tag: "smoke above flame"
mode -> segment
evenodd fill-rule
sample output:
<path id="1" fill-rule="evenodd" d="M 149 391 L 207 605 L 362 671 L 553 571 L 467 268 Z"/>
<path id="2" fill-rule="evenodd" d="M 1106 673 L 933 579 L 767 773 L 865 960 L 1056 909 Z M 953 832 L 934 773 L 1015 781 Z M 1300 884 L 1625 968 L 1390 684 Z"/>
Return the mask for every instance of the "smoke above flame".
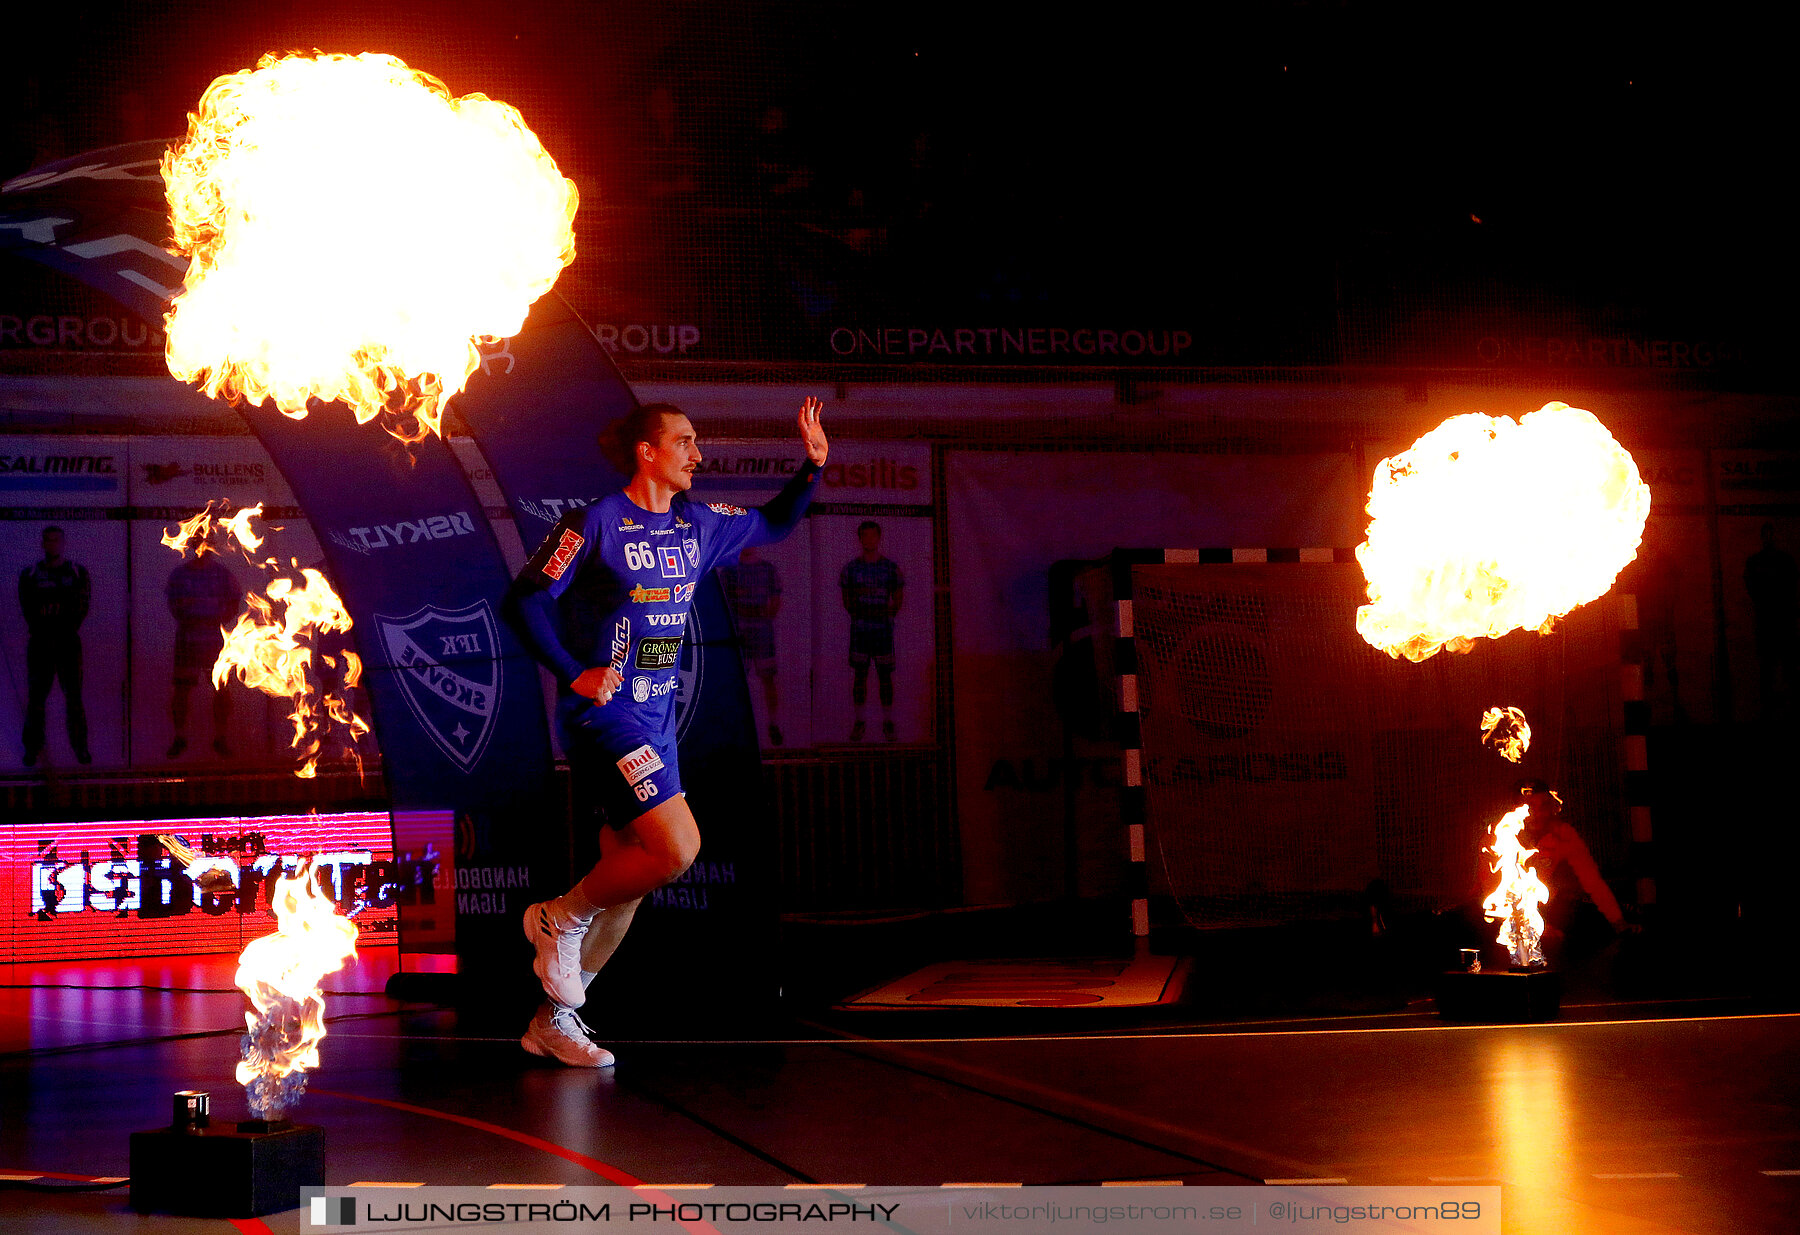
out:
<path id="1" fill-rule="evenodd" d="M 354 624 L 338 595 L 317 569 L 301 568 L 294 558 L 285 573 L 274 556 L 259 562 L 250 555 L 268 539 L 251 522 L 262 516 L 262 503 L 232 512 L 230 501 L 220 500 L 216 513 L 210 500 L 204 509 L 161 536 L 161 543 L 186 557 L 190 550 L 199 556 L 236 544 L 245 558 L 272 576 L 260 593 L 253 591 L 244 596 L 246 607 L 231 629 L 220 628 L 224 643 L 212 667 L 214 689 L 224 689 L 234 675 L 247 687 L 292 703 L 293 747 L 302 759 L 295 776 L 313 778 L 327 738 L 335 733 L 354 756 L 357 742 L 371 727 L 352 707 L 347 694 L 361 683 L 361 658 L 346 646 L 329 642 L 327 636 L 348 634 Z"/>
<path id="2" fill-rule="evenodd" d="M 1452 417 L 1376 468 L 1368 506 L 1368 537 L 1357 549 L 1371 600 L 1356 613 L 1357 630 L 1366 641 L 1396 657 L 1421 662 L 1443 649 L 1466 653 L 1478 638 L 1498 638 L 1518 628 L 1548 633 L 1560 616 L 1605 594 L 1638 549 L 1651 500 L 1633 459 L 1590 412 L 1554 401 L 1517 421 L 1477 413 Z"/>
<path id="3" fill-rule="evenodd" d="M 1531 740 L 1531 731 L 1523 712 L 1515 707 L 1492 707 L 1485 711 L 1481 724 L 1482 743 L 1516 764 L 1528 750 Z"/>
<path id="4" fill-rule="evenodd" d="M 1540 967 L 1546 963 L 1540 945 L 1544 924 L 1540 907 L 1549 900 L 1549 890 L 1527 863 L 1538 851 L 1526 848 L 1518 837 L 1530 812 L 1529 806 L 1521 806 L 1507 814 L 1494 825 L 1490 847 L 1491 870 L 1500 876 L 1500 882 L 1483 903 L 1484 917 L 1499 923 L 1498 942 L 1507 948 L 1515 968 Z"/>
<path id="5" fill-rule="evenodd" d="M 478 346 L 518 333 L 529 309 L 573 258 L 577 194 L 515 108 L 477 93 L 455 98 L 441 81 L 386 54 L 264 56 L 254 69 L 215 79 L 191 115 L 187 136 L 161 163 L 176 251 L 192 261 L 165 325 L 169 371 L 215 398 L 274 404 L 289 417 L 304 418 L 311 400 L 342 400 L 363 424 L 380 415 L 389 431 L 409 442 L 439 431 L 445 401 L 461 390 L 479 362 Z"/>
<path id="6" fill-rule="evenodd" d="M 241 955 L 235 981 L 252 1003 L 235 1078 L 246 1088 L 250 1111 L 259 1119 L 280 1120 L 304 1092 L 307 1071 L 319 1066 L 318 1045 L 325 1035 L 325 1000 L 318 983 L 356 955 L 357 927 L 336 913 L 332 900 L 321 892 L 309 859 L 292 874 L 278 877 L 271 903 L 278 922 L 277 932 L 249 942 Z"/>

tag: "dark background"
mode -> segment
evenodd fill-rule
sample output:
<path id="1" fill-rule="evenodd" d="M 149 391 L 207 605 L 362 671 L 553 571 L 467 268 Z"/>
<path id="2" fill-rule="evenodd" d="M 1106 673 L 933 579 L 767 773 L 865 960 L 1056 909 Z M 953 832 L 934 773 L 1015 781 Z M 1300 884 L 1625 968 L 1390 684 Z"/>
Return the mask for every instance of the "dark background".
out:
<path id="1" fill-rule="evenodd" d="M 1713 384 L 1787 389 L 1795 248 L 1782 181 L 1791 158 L 1791 101 L 1774 21 L 1714 6 L 1428 6 L 1292 2 L 1213 7 L 776 3 L 155 4 L 78 0 L 13 14 L 0 58 L 0 173 L 122 141 L 178 134 L 207 82 L 274 49 L 388 50 L 462 94 L 478 90 L 517 105 L 582 192 L 578 259 L 559 285 L 589 321 L 702 324 L 705 342 L 688 359 L 829 360 L 828 331 L 838 325 L 1114 325 L 1192 330 L 1197 364 L 1494 364 L 1481 339 L 1686 340 Z"/>

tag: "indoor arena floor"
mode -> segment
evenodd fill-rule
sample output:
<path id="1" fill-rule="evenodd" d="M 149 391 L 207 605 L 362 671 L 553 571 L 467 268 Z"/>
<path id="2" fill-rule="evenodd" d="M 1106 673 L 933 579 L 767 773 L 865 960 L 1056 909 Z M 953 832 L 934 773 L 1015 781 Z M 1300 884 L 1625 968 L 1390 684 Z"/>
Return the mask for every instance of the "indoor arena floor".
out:
<path id="1" fill-rule="evenodd" d="M 568 1070 L 527 1056 L 515 1038 L 460 1032 L 454 1012 L 392 1002 L 379 993 L 392 958 L 376 948 L 334 982 L 331 1029 L 298 1119 L 325 1127 L 331 1185 L 375 1181 L 445 1184 L 883 1184 L 1341 1181 L 1356 1184 L 1502 1183 L 1507 1232 L 1782 1232 L 1800 1226 L 1800 1014 L 1732 1012 L 1714 1004 L 1566 1006 L 1559 1022 L 1516 1027 L 1446 1026 L 1427 1010 L 1344 1019 L 1148 1025 L 1114 1017 L 1096 1030 L 1009 1033 L 1004 1017 L 929 1019 L 900 1039 L 888 1017 L 875 1037 L 850 1016 L 790 1022 L 781 1041 L 609 1043 L 620 1057 L 615 1071 Z M 59 1185 L 128 1174 L 127 1133 L 167 1124 L 173 1090 L 207 1088 L 226 1117 L 241 1117 L 243 1098 L 231 1078 L 242 1020 L 227 957 L 0 969 L 0 1177 Z M 264 1223 L 133 1215 L 122 1190 L 52 1193 L 0 1187 L 0 1231 L 289 1231 L 296 1215 L 272 1215 Z"/>

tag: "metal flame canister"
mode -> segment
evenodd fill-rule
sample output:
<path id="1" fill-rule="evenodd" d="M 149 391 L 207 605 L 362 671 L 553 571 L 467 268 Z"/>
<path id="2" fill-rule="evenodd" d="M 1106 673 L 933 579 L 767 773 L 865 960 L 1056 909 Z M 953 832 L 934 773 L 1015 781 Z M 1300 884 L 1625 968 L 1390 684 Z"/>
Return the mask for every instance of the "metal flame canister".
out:
<path id="1" fill-rule="evenodd" d="M 224 1218 L 253 1217 L 296 1208 L 303 1187 L 324 1185 L 324 1129 L 278 1121 L 211 1122 L 207 1092 L 182 1091 L 175 1094 L 172 1126 L 130 1134 L 130 1207 L 137 1211 Z"/>

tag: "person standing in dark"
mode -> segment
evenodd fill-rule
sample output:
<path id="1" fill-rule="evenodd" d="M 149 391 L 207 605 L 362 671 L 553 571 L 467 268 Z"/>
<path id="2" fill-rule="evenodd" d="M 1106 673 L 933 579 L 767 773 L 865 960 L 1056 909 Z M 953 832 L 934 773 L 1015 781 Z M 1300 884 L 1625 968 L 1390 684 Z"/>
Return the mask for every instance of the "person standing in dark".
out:
<path id="1" fill-rule="evenodd" d="M 1795 687 L 1796 668 L 1800 666 L 1800 636 L 1795 629 L 1800 618 L 1800 571 L 1793 557 L 1776 546 L 1774 524 L 1765 521 L 1760 530 L 1762 549 L 1746 558 L 1743 580 L 1752 604 L 1755 645 L 1759 663 L 1759 687 L 1764 715 L 1770 715 L 1776 695 L 1778 678 L 1792 700 Z"/>
<path id="2" fill-rule="evenodd" d="M 92 587 L 86 568 L 63 557 L 65 535 L 62 527 L 48 526 L 42 533 L 43 560 L 22 569 L 17 594 L 28 632 L 27 652 L 28 699 L 23 736 L 26 764 L 34 767 L 45 745 L 47 703 L 52 684 L 60 683 L 65 700 L 67 737 L 79 763 L 92 763 L 82 691 L 82 648 L 78 631 L 89 611 Z"/>
<path id="3" fill-rule="evenodd" d="M 862 552 L 843 566 L 839 579 L 843 603 L 850 617 L 849 662 L 853 672 L 852 696 L 854 719 L 849 741 L 860 741 L 864 737 L 868 671 L 872 663 L 876 670 L 883 717 L 883 736 L 888 742 L 897 738 L 893 717 L 894 691 L 894 622 L 903 602 L 904 578 L 899 565 L 881 554 L 881 525 L 871 520 L 860 523 L 857 533 Z"/>
<path id="4" fill-rule="evenodd" d="M 175 760 L 188 747 L 188 716 L 192 689 L 204 681 L 211 688 L 213 666 L 224 644 L 223 626 L 237 615 L 242 597 L 237 580 L 208 544 L 201 543 L 195 555 L 175 567 L 168 577 L 165 594 L 169 609 L 176 621 L 171 702 L 173 740 L 164 757 Z M 230 694 L 225 687 L 212 689 L 212 748 L 221 759 L 231 756 L 227 736 L 230 713 Z"/>
<path id="5" fill-rule="evenodd" d="M 761 679 L 766 712 L 768 737 L 772 746 L 781 747 L 783 739 L 777 720 L 778 711 L 777 664 L 775 659 L 774 620 L 780 611 L 782 586 L 774 564 L 761 558 L 756 547 L 745 547 L 737 562 L 720 567 L 718 572 L 722 586 L 736 622 L 741 653 L 747 672 Z"/>
<path id="6" fill-rule="evenodd" d="M 1607 927 L 1613 935 L 1633 930 L 1583 839 L 1563 816 L 1563 800 L 1546 781 L 1529 777 L 1516 783 L 1516 791 L 1530 812 L 1518 838 L 1525 848 L 1536 852 L 1526 863 L 1548 887 L 1551 896 L 1543 911 L 1545 922 L 1542 944 L 1553 965 L 1573 943 L 1576 952 L 1588 951 L 1607 938 Z"/>

